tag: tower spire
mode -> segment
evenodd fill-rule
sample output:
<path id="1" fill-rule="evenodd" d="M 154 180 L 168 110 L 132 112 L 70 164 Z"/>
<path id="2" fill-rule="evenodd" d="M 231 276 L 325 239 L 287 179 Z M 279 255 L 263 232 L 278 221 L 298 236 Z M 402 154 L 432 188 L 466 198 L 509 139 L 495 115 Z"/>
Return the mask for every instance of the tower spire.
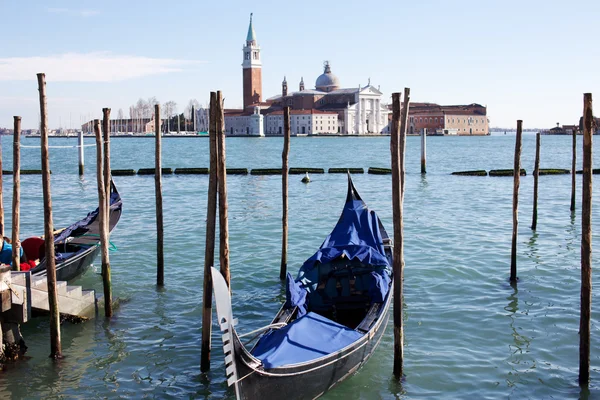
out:
<path id="1" fill-rule="evenodd" d="M 252 20 L 253 15 L 251 12 L 247 36 L 245 45 L 243 49 L 243 61 L 242 65 L 243 73 L 243 88 L 244 108 L 262 101 L 262 77 L 261 70 L 262 66 L 260 54 L 260 48 L 257 42 Z"/>
<path id="2" fill-rule="evenodd" d="M 253 13 L 250 14 L 250 19 L 247 37 L 246 42 L 247 40 L 248 45 L 257 43 L 256 42 L 256 35 L 253 26 L 252 19 Z"/>

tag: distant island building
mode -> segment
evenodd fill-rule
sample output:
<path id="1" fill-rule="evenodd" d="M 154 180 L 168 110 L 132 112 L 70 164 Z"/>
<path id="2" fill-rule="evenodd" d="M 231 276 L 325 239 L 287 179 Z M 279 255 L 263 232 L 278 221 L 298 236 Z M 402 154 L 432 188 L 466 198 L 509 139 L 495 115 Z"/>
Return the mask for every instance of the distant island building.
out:
<path id="1" fill-rule="evenodd" d="M 427 129 L 427 134 L 450 135 L 489 135 L 489 122 L 487 116 L 487 108 L 478 104 L 444 106 L 432 103 L 419 103 L 415 102 L 410 104 L 409 111 L 409 121 L 408 134 L 420 134 L 423 129 Z"/>
<path id="2" fill-rule="evenodd" d="M 390 133 L 391 105 L 384 103 L 380 87 L 371 85 L 370 78 L 365 86 L 359 84 L 352 88 L 342 88 L 338 77 L 334 75 L 329 60 L 323 63 L 323 72 L 316 79 L 314 89 L 307 89 L 301 76 L 297 92 L 289 89 L 287 78 L 283 77 L 280 93 L 263 100 L 261 48 L 258 44 L 251 14 L 246 40 L 242 50 L 243 109 L 224 109 L 225 134 L 232 136 L 250 136 L 283 135 L 283 107 L 290 107 L 290 127 L 292 135 L 376 135 Z M 477 104 L 443 106 L 433 103 L 411 102 L 409 112 L 408 134 L 419 134 L 426 128 L 428 134 L 447 135 L 489 135 L 489 121 L 487 117 L 487 107 Z M 151 111 L 139 113 L 130 108 L 130 118 L 111 119 L 110 132 L 128 135 L 140 135 L 155 132 L 154 121 Z M 208 132 L 209 118 L 209 108 L 192 107 L 190 118 L 177 120 L 177 115 L 161 119 L 161 131 L 170 132 L 176 129 L 179 133 L 181 126 L 183 131 Z M 92 133 L 94 121 L 90 120 L 81 125 L 82 132 Z"/>
<path id="3" fill-rule="evenodd" d="M 353 88 L 341 88 L 339 80 L 332 72 L 330 63 L 326 60 L 323 66 L 323 72 L 316 80 L 314 89 L 306 89 L 303 78 L 299 82 L 298 91 L 292 92 L 288 91 L 287 78 L 283 79 L 281 93 L 262 101 L 262 63 L 251 14 L 246 43 L 243 49 L 243 109 L 225 109 L 225 127 L 227 135 L 243 135 L 258 136 L 283 134 L 283 107 L 290 106 L 290 123 L 291 133 L 295 135 L 343 134 L 354 135 L 389 133 L 389 119 L 390 111 L 387 105 L 382 102 L 382 92 L 369 83 L 365 86 L 358 85 Z"/>
<path id="4" fill-rule="evenodd" d="M 583 115 L 579 120 L 579 124 L 567 125 L 561 125 L 557 122 L 555 127 L 545 130 L 540 130 L 541 134 L 548 135 L 572 135 L 575 130 L 576 134 L 583 135 L 584 126 L 583 125 Z M 592 122 L 592 127 L 594 134 L 600 134 L 599 130 L 600 124 L 600 118 L 593 117 Z"/>
<path id="5" fill-rule="evenodd" d="M 547 130 L 542 130 L 541 133 L 545 135 L 572 135 L 574 130 L 577 130 L 577 125 L 562 125 L 562 128 L 558 122 L 555 127 Z"/>

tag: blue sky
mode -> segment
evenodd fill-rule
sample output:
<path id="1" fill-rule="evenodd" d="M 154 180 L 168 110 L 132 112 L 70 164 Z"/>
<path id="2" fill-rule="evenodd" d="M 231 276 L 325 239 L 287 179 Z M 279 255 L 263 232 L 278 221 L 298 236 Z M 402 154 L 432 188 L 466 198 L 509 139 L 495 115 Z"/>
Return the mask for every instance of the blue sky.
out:
<path id="1" fill-rule="evenodd" d="M 12 127 L 12 115 L 22 115 L 24 128 L 36 128 L 39 110 L 36 72 L 46 72 L 50 127 L 77 127 L 83 118 L 100 118 L 102 107 L 111 107 L 115 116 L 120 107 L 127 115 L 129 106 L 141 98 L 157 97 L 160 102 L 175 101 L 182 112 L 192 98 L 205 105 L 210 91 L 222 90 L 228 108 L 242 106 L 242 51 L 251 11 L 254 15 L 254 23 L 263 63 L 263 99 L 279 93 L 284 74 L 292 91 L 303 76 L 307 87 L 312 89 L 326 59 L 344 87 L 372 84 L 380 87 L 389 101 L 391 93 L 410 86 L 412 100 L 451 104 L 479 103 L 487 105 L 491 126 L 514 127 L 517 119 L 524 119 L 524 128 L 546 127 L 577 122 L 582 110 L 582 93 L 591 92 L 600 98 L 600 1 L 513 0 L 443 1 L 439 0 L 321 1 L 284 2 L 230 1 L 174 1 L 0 0 L 0 127 Z"/>

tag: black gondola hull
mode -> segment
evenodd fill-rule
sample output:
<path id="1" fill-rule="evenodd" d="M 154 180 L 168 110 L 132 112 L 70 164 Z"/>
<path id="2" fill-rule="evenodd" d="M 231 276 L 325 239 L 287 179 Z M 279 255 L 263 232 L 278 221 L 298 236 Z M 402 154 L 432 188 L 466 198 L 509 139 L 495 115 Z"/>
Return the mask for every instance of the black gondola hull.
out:
<path id="1" fill-rule="evenodd" d="M 56 281 L 70 281 L 84 274 L 92 265 L 100 251 L 100 246 L 94 246 L 56 265 Z M 44 262 L 39 265 L 37 270 L 32 274 L 35 276 L 46 276 L 46 263 Z"/>
<path id="2" fill-rule="evenodd" d="M 100 252 L 99 221 L 97 218 L 87 226 L 90 236 L 83 238 L 84 243 L 77 243 L 83 248 L 75 253 L 70 254 L 67 258 L 60 261 L 56 260 L 56 281 L 70 281 L 80 276 L 89 269 Z M 111 200 L 109 219 L 109 233 L 111 233 L 118 223 L 122 213 L 122 202 L 116 187 L 113 182 L 111 185 L 111 194 L 117 194 Z M 32 276 L 45 276 L 47 272 L 46 261 L 44 258 L 35 268 L 31 269 Z M 70 243 L 74 243 L 82 238 L 76 238 Z M 62 246 L 57 243 L 56 246 Z"/>

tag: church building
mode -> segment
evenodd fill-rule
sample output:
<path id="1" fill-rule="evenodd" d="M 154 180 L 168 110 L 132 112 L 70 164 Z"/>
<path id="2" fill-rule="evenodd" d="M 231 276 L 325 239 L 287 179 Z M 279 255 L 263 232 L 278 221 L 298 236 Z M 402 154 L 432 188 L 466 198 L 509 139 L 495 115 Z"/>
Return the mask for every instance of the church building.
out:
<path id="1" fill-rule="evenodd" d="M 339 79 L 332 73 L 330 62 L 324 61 L 323 72 L 316 80 L 314 89 L 306 89 L 303 78 L 299 82 L 298 91 L 289 92 L 287 78 L 283 79 L 281 93 L 262 101 L 262 64 L 251 13 L 246 43 L 243 49 L 243 109 L 225 109 L 225 127 L 227 135 L 239 135 L 258 136 L 283 134 L 283 107 L 290 106 L 290 126 L 292 135 L 344 134 L 349 135 L 380 134 L 389 132 L 389 107 L 382 103 L 382 92 L 369 83 L 365 86 L 358 85 L 353 88 L 341 88 Z"/>

